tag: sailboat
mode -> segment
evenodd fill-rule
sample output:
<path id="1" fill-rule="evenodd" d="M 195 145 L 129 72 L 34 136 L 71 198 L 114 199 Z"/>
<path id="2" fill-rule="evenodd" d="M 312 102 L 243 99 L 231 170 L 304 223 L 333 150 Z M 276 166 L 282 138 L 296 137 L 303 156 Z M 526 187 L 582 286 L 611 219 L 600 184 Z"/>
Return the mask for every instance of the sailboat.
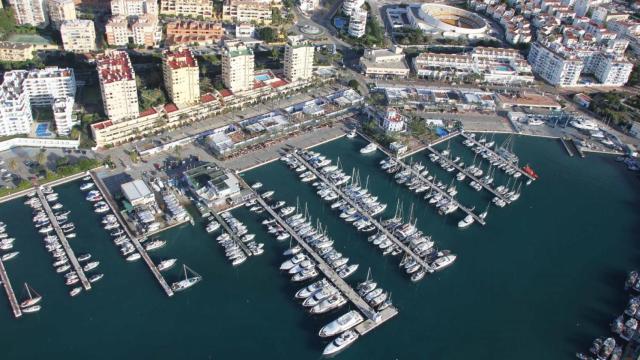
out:
<path id="1" fill-rule="evenodd" d="M 27 292 L 29 299 L 26 300 L 21 303 L 20 306 L 23 309 L 25 309 L 35 305 L 41 301 L 42 300 L 42 296 L 40 295 L 32 288 L 25 282 L 24 286 Z M 34 296 L 33 294 L 35 294 L 35 298 Z"/>
<path id="2" fill-rule="evenodd" d="M 189 288 L 197 283 L 202 280 L 202 277 L 184 264 L 183 263 L 184 279 L 173 283 L 171 287 L 173 291 L 177 292 L 185 290 Z M 187 271 L 195 275 L 190 277 L 189 278 Z"/>
<path id="3" fill-rule="evenodd" d="M 483 219 L 484 220 L 488 214 L 488 211 L 491 203 L 489 203 L 486 208 L 485 211 L 480 214 L 479 213 L 479 218 Z"/>

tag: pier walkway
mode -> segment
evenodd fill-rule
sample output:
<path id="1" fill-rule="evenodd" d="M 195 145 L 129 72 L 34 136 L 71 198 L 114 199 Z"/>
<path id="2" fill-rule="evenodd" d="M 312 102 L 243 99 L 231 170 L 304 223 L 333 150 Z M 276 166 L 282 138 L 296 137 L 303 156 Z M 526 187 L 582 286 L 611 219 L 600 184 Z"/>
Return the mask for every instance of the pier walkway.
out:
<path id="1" fill-rule="evenodd" d="M 245 255 L 249 257 L 253 255 L 253 254 L 243 241 L 236 235 L 220 215 L 220 214 L 213 209 L 210 209 L 212 214 L 213 214 L 217 221 L 224 229 L 226 233 L 228 233 L 232 240 L 241 248 Z"/>
<path id="2" fill-rule="evenodd" d="M 11 306 L 15 317 L 17 318 L 21 316 L 22 312 L 17 300 L 15 293 L 13 289 L 7 272 L 4 266 L 4 262 L 0 259 L 0 278 L 1 280 Z"/>
<path id="3" fill-rule="evenodd" d="M 306 252 L 314 258 L 318 268 L 330 282 L 332 282 L 341 293 L 348 299 L 365 315 L 368 320 L 362 323 L 360 329 L 356 328 L 360 334 L 364 334 L 369 331 L 395 316 L 398 312 L 396 308 L 391 306 L 380 312 L 376 312 L 346 281 L 340 277 L 332 267 L 308 244 L 291 228 L 281 216 L 266 203 L 259 194 L 252 189 L 258 202 L 276 221 L 281 226 L 291 235 Z M 249 187 L 245 182 L 245 186 Z"/>
<path id="4" fill-rule="evenodd" d="M 523 171 L 521 168 L 511 162 L 510 162 L 500 155 L 475 139 L 475 137 L 470 136 L 465 133 L 462 133 L 463 137 L 473 142 L 477 146 L 481 147 L 485 151 L 503 160 L 508 166 L 508 167 L 532 180 L 537 180 L 532 176 Z"/>
<path id="5" fill-rule="evenodd" d="M 568 145 L 566 139 L 563 137 L 559 137 L 560 141 L 564 147 L 569 156 L 572 157 L 575 155 Z"/>
<path id="6" fill-rule="evenodd" d="M 379 222 L 375 218 L 371 216 L 355 202 L 323 175 L 296 153 L 292 152 L 293 156 L 312 172 L 320 179 L 332 188 L 332 190 L 353 207 L 360 213 L 366 215 L 371 223 L 390 240 L 396 245 L 400 247 L 405 253 L 409 255 L 427 271 L 431 271 L 432 267 L 425 261 L 416 254 L 407 246 L 388 230 Z"/>
<path id="7" fill-rule="evenodd" d="M 119 221 L 121 226 L 134 245 L 137 251 L 138 251 L 165 292 L 170 297 L 174 295 L 173 291 L 162 275 L 144 247 L 140 242 L 138 238 L 132 234 L 125 221 L 122 217 L 114 201 L 111 197 L 105 185 L 103 184 L 101 179 L 96 176 L 93 172 L 89 173 L 101 194 L 113 213 Z"/>
<path id="8" fill-rule="evenodd" d="M 485 220 L 476 214 L 470 209 L 460 203 L 445 191 L 436 186 L 436 184 L 426 178 L 406 164 L 399 158 L 395 156 L 382 147 L 383 146 L 377 145 L 378 149 L 390 158 L 392 159 L 400 165 L 405 169 L 411 171 L 412 174 L 420 179 L 424 183 L 428 185 L 437 192 L 450 201 L 455 201 L 458 205 L 460 210 L 471 216 L 477 222 L 482 225 L 486 225 Z M 371 142 L 375 143 L 372 139 L 365 135 L 360 132 L 357 133 L 367 140 Z M 458 133 L 451 135 L 447 140 L 454 137 L 458 135 Z"/>
<path id="9" fill-rule="evenodd" d="M 444 156 L 439 152 L 431 147 L 427 148 L 433 153 L 439 156 L 439 158 L 443 159 L 450 165 L 454 166 L 457 170 L 461 172 L 466 176 L 482 186 L 485 189 L 494 195 L 507 203 L 511 202 L 510 200 L 499 193 L 492 187 L 471 174 L 456 163 L 450 159 Z"/>
<path id="10" fill-rule="evenodd" d="M 36 190 L 38 196 L 54 230 L 56 233 L 74 270 L 77 274 L 85 290 L 91 290 L 91 284 L 85 274 L 82 266 L 79 262 L 56 218 L 45 196 L 42 192 L 40 187 L 37 185 Z"/>

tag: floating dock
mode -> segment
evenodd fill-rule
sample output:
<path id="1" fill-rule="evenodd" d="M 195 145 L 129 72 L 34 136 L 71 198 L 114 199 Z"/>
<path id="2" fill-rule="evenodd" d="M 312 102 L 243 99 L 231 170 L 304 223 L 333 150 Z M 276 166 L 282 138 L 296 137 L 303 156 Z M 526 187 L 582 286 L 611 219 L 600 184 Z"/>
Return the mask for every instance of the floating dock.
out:
<path id="1" fill-rule="evenodd" d="M 482 149 L 495 156 L 501 158 L 507 165 L 508 163 L 508 167 L 520 173 L 533 181 L 534 180 L 536 180 L 536 178 L 530 175 L 521 169 L 521 168 L 514 164 L 510 162 L 500 155 L 494 151 L 478 141 L 473 137 L 469 136 L 466 136 L 464 132 L 462 135 L 467 139 L 471 141 L 477 146 L 481 147 Z"/>
<path id="2" fill-rule="evenodd" d="M 7 294 L 8 299 L 13 311 L 15 317 L 18 318 L 22 316 L 22 312 L 17 300 L 15 293 L 13 289 L 5 267 L 4 266 L 4 262 L 0 259 L 0 278 L 2 282 L 4 288 Z"/>
<path id="3" fill-rule="evenodd" d="M 230 235 L 231 239 L 240 247 L 247 257 L 254 255 L 246 245 L 232 230 L 220 215 L 215 210 L 211 209 L 211 214 L 213 214 L 217 221 L 224 229 L 226 233 Z"/>
<path id="4" fill-rule="evenodd" d="M 120 224 L 138 251 L 165 292 L 170 298 L 174 293 L 153 261 L 146 250 L 141 244 L 138 238 L 132 234 L 117 208 L 106 187 L 98 177 L 92 172 L 89 173 L 104 199 L 109 206 L 112 212 L 116 217 L 120 223 Z"/>
<path id="5" fill-rule="evenodd" d="M 398 311 L 395 307 L 391 306 L 380 312 L 374 310 L 345 280 L 341 278 L 329 264 L 308 244 L 288 225 L 284 219 L 280 216 L 252 189 L 258 202 L 277 222 L 281 226 L 290 234 L 307 253 L 313 257 L 317 264 L 318 269 L 322 272 L 327 279 L 332 282 L 341 293 L 348 299 L 365 315 L 368 320 L 361 324 L 367 324 L 359 328 L 355 329 L 362 335 L 387 321 L 397 315 Z M 250 188 L 243 180 L 244 185 Z"/>
<path id="6" fill-rule="evenodd" d="M 52 225 L 67 255 L 85 290 L 91 290 L 91 284 L 88 280 L 81 265 L 77 259 L 74 252 L 69 243 L 56 218 L 45 196 L 42 192 L 39 186 L 36 189 L 37 194 L 42 204 L 43 208 L 47 214 Z"/>
<path id="7" fill-rule="evenodd" d="M 459 171 L 461 172 L 466 176 L 482 186 L 485 189 L 494 195 L 509 204 L 511 201 L 498 192 L 493 188 L 489 185 L 485 183 L 464 169 L 456 163 L 450 159 L 449 159 L 430 146 L 428 148 L 430 151 L 446 161 L 449 164 L 453 166 Z"/>
<path id="8" fill-rule="evenodd" d="M 427 271 L 432 270 L 432 267 L 425 261 L 416 254 L 407 246 L 394 235 L 390 232 L 379 222 L 372 216 L 370 215 L 336 186 L 323 175 L 296 153 L 294 152 L 293 154 L 295 158 L 303 164 L 320 179 L 332 188 L 333 191 L 337 193 L 340 197 L 346 201 L 359 212 L 362 214 L 366 214 L 372 224 L 381 232 L 386 235 L 388 239 L 401 248 L 404 252 L 410 256 Z"/>

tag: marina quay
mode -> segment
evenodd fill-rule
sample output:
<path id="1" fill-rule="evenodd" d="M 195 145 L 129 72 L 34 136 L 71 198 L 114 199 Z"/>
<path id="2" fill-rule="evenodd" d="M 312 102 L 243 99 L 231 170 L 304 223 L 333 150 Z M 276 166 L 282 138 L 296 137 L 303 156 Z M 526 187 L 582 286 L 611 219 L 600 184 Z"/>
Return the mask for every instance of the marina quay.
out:
<path id="1" fill-rule="evenodd" d="M 365 360 L 640 360 L 640 262 L 638 241 L 640 209 L 640 3 L 604 0 L 480 0 L 408 2 L 365 0 L 0 0 L 0 321 L 0 360 L 226 359 Z"/>

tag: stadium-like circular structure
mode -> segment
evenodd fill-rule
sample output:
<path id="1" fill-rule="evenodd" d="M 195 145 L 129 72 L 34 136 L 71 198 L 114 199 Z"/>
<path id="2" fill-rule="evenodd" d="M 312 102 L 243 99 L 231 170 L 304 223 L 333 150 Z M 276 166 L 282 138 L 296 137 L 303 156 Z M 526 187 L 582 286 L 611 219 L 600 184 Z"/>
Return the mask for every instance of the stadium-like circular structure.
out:
<path id="1" fill-rule="evenodd" d="M 432 29 L 429 30 L 436 30 L 444 32 L 468 35 L 477 35 L 486 33 L 489 29 L 489 25 L 485 19 L 478 15 L 460 8 L 455 7 L 442 4 L 432 3 L 425 3 L 420 6 L 417 14 L 423 24 L 419 25 L 426 25 Z"/>

